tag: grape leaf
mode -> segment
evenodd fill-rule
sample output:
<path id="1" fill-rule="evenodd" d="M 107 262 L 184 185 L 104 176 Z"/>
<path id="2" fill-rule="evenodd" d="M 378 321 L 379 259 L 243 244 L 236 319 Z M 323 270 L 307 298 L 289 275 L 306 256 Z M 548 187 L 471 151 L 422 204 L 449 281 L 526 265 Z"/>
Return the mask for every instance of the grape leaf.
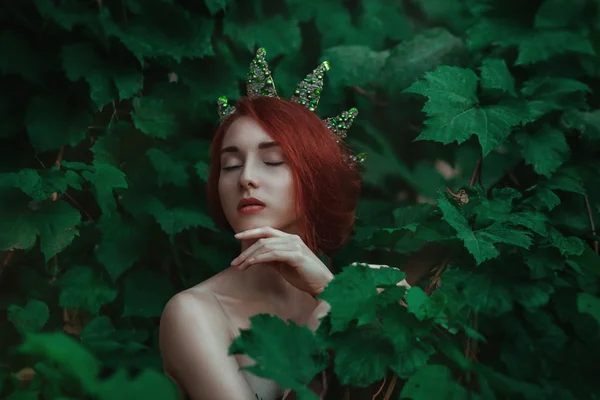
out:
<path id="1" fill-rule="evenodd" d="M 145 133 L 153 137 L 164 139 L 175 134 L 179 131 L 179 124 L 174 114 L 169 109 L 164 100 L 150 97 L 136 97 L 134 100 L 134 111 L 132 116 L 135 127 Z"/>
<path id="2" fill-rule="evenodd" d="M 397 359 L 391 342 L 380 336 L 377 331 L 368 326 L 358 329 L 354 329 L 341 333 L 335 334 L 331 339 L 331 348 L 335 352 L 334 365 L 334 370 L 336 374 L 340 379 L 341 383 L 358 387 L 364 387 L 374 382 L 383 378 L 386 374 L 390 366 Z"/>
<path id="3" fill-rule="evenodd" d="M 84 310 L 96 315 L 102 306 L 111 302 L 117 297 L 117 290 L 106 284 L 102 278 L 98 277 L 91 267 L 83 266 L 76 266 L 69 269 L 59 280 L 60 294 L 59 300 L 61 307 L 72 309 Z"/>
<path id="4" fill-rule="evenodd" d="M 533 118 L 535 119 L 555 110 L 571 109 L 577 104 L 574 100 L 573 96 L 590 92 L 589 86 L 575 79 L 539 76 L 537 76 L 525 82 L 520 92 L 529 100 L 528 105 Z"/>
<path id="5" fill-rule="evenodd" d="M 589 141 L 600 141 L 600 110 L 594 110 L 590 112 L 581 112 L 572 110 L 563 115 L 563 123 L 568 127 L 577 129 L 582 132 L 582 138 Z"/>
<path id="6" fill-rule="evenodd" d="M 45 261 L 50 259 L 70 245 L 74 238 L 78 233 L 78 226 L 81 220 L 81 214 L 64 201 L 10 205 L 3 215 L 3 228 L 0 232 L 0 251 L 16 249 L 31 250 L 35 244 L 38 235 L 40 239 L 40 245 Z"/>
<path id="7" fill-rule="evenodd" d="M 431 140 L 447 144 L 455 141 L 459 144 L 463 143 L 473 135 L 477 135 L 484 156 L 502 144 L 510 134 L 513 127 L 528 121 L 529 117 L 528 108 L 520 100 L 510 100 L 487 106 L 481 106 L 476 95 L 478 79 L 473 71 L 457 67 L 441 66 L 434 71 L 426 73 L 424 78 L 414 83 L 403 92 L 420 94 L 429 98 L 423 109 L 426 113 L 428 118 L 425 122 L 425 128 L 416 140 Z"/>
<path id="8" fill-rule="evenodd" d="M 294 53 L 299 50 L 302 42 L 300 28 L 297 21 L 286 19 L 279 14 L 269 18 L 262 18 L 260 24 L 244 15 L 243 16 L 237 8 L 236 11 L 227 13 L 223 21 L 223 33 L 229 37 L 232 41 L 246 48 L 249 52 L 253 52 L 259 47 L 265 48 L 268 52 L 269 57 L 275 57 L 282 55 Z"/>
<path id="9" fill-rule="evenodd" d="M 99 219 L 98 226 L 102 233 L 102 240 L 99 244 L 96 250 L 96 258 L 106 269 L 113 281 L 115 281 L 129 268 L 136 262 L 144 251 L 143 242 L 143 233 L 133 224 L 123 219 L 120 214 L 116 213 L 109 217 L 104 215 Z"/>
<path id="10" fill-rule="evenodd" d="M 344 330 L 352 321 L 357 320 L 358 326 L 369 324 L 375 320 L 378 301 L 378 295 L 377 288 L 386 285 L 394 285 L 404 279 L 405 274 L 396 268 L 384 268 L 376 269 L 358 265 L 347 267 L 332 280 L 319 297 L 331 305 L 331 314 L 332 333 Z"/>
<path id="11" fill-rule="evenodd" d="M 20 352 L 32 355 L 42 356 L 46 359 L 55 362 L 65 371 L 80 381 L 85 388 L 92 389 L 96 387 L 98 374 L 100 373 L 100 365 L 91 352 L 90 352 L 75 339 L 61 332 L 54 332 L 50 333 L 33 333 L 26 336 L 25 341 L 19 348 Z"/>
<path id="12" fill-rule="evenodd" d="M 176 292 L 169 280 L 155 272 L 147 269 L 138 269 L 124 277 L 124 300 L 123 317 L 132 316 L 136 316 L 148 318 L 155 317 L 159 317 L 162 313 L 164 306 L 167 302 Z"/>
<path id="13" fill-rule="evenodd" d="M 17 330 L 22 334 L 37 332 L 43 329 L 49 318 L 50 313 L 47 304 L 39 300 L 30 299 L 24 307 L 16 306 L 18 305 L 10 305 L 8 308 L 8 320 L 12 322 Z"/>
<path id="14" fill-rule="evenodd" d="M 438 199 L 438 206 L 442 212 L 444 220 L 457 231 L 457 237 L 463 241 L 467 249 L 474 257 L 477 263 L 480 264 L 487 260 L 497 258 L 500 253 L 494 245 L 496 243 L 505 243 L 527 248 L 531 245 L 531 238 L 529 233 L 524 231 L 509 227 L 501 223 L 497 222 L 485 228 L 473 231 L 465 218 L 458 209 L 451 205 L 447 198 L 442 195 Z"/>
<path id="15" fill-rule="evenodd" d="M 574 22 L 578 22 L 579 18 L 583 17 L 584 8 L 587 2 L 583 0 L 576 0 L 570 3 L 568 7 L 564 7 L 564 3 L 560 0 L 544 0 L 541 4 L 536 12 L 534 26 L 537 28 L 567 28 Z"/>
<path id="16" fill-rule="evenodd" d="M 519 54 L 515 64 L 518 65 L 527 65 L 551 59 L 554 56 L 571 53 L 595 55 L 594 49 L 589 39 L 585 33 L 567 30 L 526 30 L 519 37 L 517 42 L 519 50 Z"/>
<path id="17" fill-rule="evenodd" d="M 94 165 L 94 172 L 84 171 L 82 173 L 83 178 L 91 182 L 93 186 L 93 192 L 104 215 L 110 215 L 116 211 L 116 203 L 113 190 L 117 188 L 127 188 L 128 186 L 124 173 L 112 165 L 99 163 Z"/>
<path id="18" fill-rule="evenodd" d="M 229 5 L 232 1 L 233 0 L 205 0 L 204 3 L 209 10 L 210 14 L 214 16 L 216 14 L 220 11 L 222 10 L 226 10 Z"/>
<path id="19" fill-rule="evenodd" d="M 150 400 L 176 400 L 180 399 L 179 393 L 175 384 L 171 379 L 161 372 L 147 368 L 143 370 L 133 378 L 126 368 L 121 368 L 109 377 L 101 382 L 93 392 L 99 400 L 131 399 L 138 397 Z"/>
<path id="20" fill-rule="evenodd" d="M 356 85 L 360 86 L 370 83 L 373 79 L 372 77 L 377 75 L 385 63 L 391 52 L 385 51 L 378 52 L 371 50 L 368 46 L 354 45 L 341 45 L 328 48 L 324 52 L 323 58 L 329 61 L 332 65 L 337 66 L 328 73 L 328 79 L 332 86 L 337 87 L 343 87 Z"/>
<path id="21" fill-rule="evenodd" d="M 122 27 L 116 23 L 107 7 L 102 7 L 99 12 L 100 22 L 107 36 L 118 38 L 135 56 L 142 65 L 145 58 L 170 57 L 179 62 L 184 58 L 200 58 L 214 55 L 211 39 L 215 24 L 213 20 L 193 14 L 181 7 L 174 7 L 166 2 L 153 2 L 138 8 L 137 17 L 129 18 Z"/>
<path id="22" fill-rule="evenodd" d="M 179 187 L 183 187 L 187 185 L 189 179 L 189 175 L 187 171 L 187 167 L 186 163 L 174 159 L 162 150 L 153 147 L 146 152 L 158 174 L 158 179 L 159 187 L 169 183 Z"/>
<path id="23" fill-rule="evenodd" d="M 402 41 L 392 49 L 376 79 L 377 83 L 388 93 L 393 96 L 405 89 L 426 72 L 446 63 L 452 63 L 466 52 L 465 45 L 461 39 L 442 27 L 437 27 L 420 32 L 411 38 Z"/>
<path id="24" fill-rule="evenodd" d="M 470 393 L 462 386 L 455 381 L 449 368 L 444 365 L 430 364 L 422 368 L 408 380 L 402 389 L 400 396 L 402 398 L 408 398 L 416 400 L 425 399 L 462 400 L 470 397 Z M 434 385 L 430 384 L 435 381 Z"/>
<path id="25" fill-rule="evenodd" d="M 168 209 L 158 198 L 151 196 L 138 196 L 137 194 L 124 198 L 123 203 L 132 214 L 137 215 L 141 213 L 148 213 L 154 217 L 165 233 L 169 235 L 174 235 L 187 229 L 194 227 L 202 227 L 214 231 L 218 231 L 212 218 L 201 209 L 181 206 L 181 207 Z"/>
<path id="26" fill-rule="evenodd" d="M 61 56 L 63 67 L 67 76 L 70 80 L 75 82 L 81 79 L 85 79 L 90 88 L 90 95 L 99 110 L 114 99 L 116 92 L 110 75 L 107 70 L 107 66 L 103 59 L 95 52 L 91 43 L 76 43 L 63 46 Z"/>
<path id="27" fill-rule="evenodd" d="M 63 145 L 75 146 L 81 142 L 84 138 L 88 127 L 92 124 L 92 116 L 89 112 L 69 106 L 68 101 L 57 94 L 43 94 L 33 97 L 31 100 L 25 116 L 25 123 L 31 143 L 37 152 L 42 152 L 59 149 Z"/>
<path id="28" fill-rule="evenodd" d="M 494 59 L 488 58 L 483 61 L 481 68 L 481 85 L 484 90 L 499 90 L 507 93 L 514 97 L 516 97 L 515 81 L 508 68 L 504 60 L 500 59 Z"/>
<path id="29" fill-rule="evenodd" d="M 521 152 L 527 164 L 532 165 L 536 173 L 543 175 L 550 178 L 555 171 L 569 158 L 570 150 L 563 133 L 549 125 L 544 125 L 542 128 L 534 133 L 529 133 L 525 131 L 520 131 L 515 138 L 517 142 L 521 147 Z"/>
<path id="30" fill-rule="evenodd" d="M 260 314 L 250 318 L 251 330 L 241 330 L 240 335 L 233 340 L 229 350 L 229 354 L 246 354 L 253 359 L 259 361 L 255 364 L 244 368 L 255 375 L 272 379 L 285 389 L 293 389 L 297 394 L 299 399 L 317 399 L 318 397 L 307 387 L 314 377 L 327 366 L 327 358 L 323 346 L 318 337 L 308 327 L 300 326 L 292 321 L 286 323 L 278 317 L 265 314 Z"/>

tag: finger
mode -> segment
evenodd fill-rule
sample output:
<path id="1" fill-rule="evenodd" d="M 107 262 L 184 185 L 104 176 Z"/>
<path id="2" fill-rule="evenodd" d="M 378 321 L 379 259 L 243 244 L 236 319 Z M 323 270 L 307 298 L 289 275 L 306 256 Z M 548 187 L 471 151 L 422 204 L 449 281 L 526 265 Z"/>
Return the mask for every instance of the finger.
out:
<path id="1" fill-rule="evenodd" d="M 301 253 L 296 250 L 278 249 L 280 250 L 274 250 L 258 254 L 247 260 L 243 269 L 247 269 L 251 265 L 262 263 L 268 263 L 273 262 L 284 263 L 291 266 L 297 263 L 299 257 L 301 257 Z M 239 267 L 242 269 L 242 266 Z"/>
<path id="2" fill-rule="evenodd" d="M 233 260 L 232 259 L 231 265 L 238 265 L 245 261 L 246 259 L 259 249 L 267 247 L 268 248 L 273 245 L 284 243 L 288 240 L 286 238 L 282 238 L 276 237 L 278 238 L 262 238 L 257 241 L 253 244 L 247 249 L 245 250 Z"/>
<path id="3" fill-rule="evenodd" d="M 273 242 L 271 241 L 259 247 L 256 247 L 253 251 L 246 254 L 243 259 L 236 261 L 236 265 L 241 269 L 245 269 L 241 266 L 245 266 L 252 257 L 253 259 L 256 255 L 275 250 L 284 250 L 289 249 L 289 245 L 285 242 Z"/>
<path id="4" fill-rule="evenodd" d="M 284 232 L 267 226 L 268 227 L 264 227 L 256 228 L 237 233 L 234 237 L 238 239 L 249 239 L 265 237 L 281 237 L 292 236 L 289 234 Z"/>

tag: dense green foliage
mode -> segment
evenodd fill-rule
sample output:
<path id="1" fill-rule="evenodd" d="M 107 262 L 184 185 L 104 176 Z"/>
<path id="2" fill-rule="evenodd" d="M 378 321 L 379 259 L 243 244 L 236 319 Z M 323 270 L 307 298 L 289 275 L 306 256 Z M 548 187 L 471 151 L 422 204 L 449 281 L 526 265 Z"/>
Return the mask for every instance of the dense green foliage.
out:
<path id="1" fill-rule="evenodd" d="M 290 95 L 297 82 L 324 58 L 332 63 L 317 113 L 325 118 L 356 105 L 361 112 L 349 135 L 353 149 L 368 153 L 355 237 L 332 260 L 339 274 L 322 295 L 333 307 L 317 332 L 259 315 L 231 348 L 261 360 L 251 371 L 297 390 L 300 399 L 316 398 L 304 386 L 331 362 L 337 381 L 354 389 L 374 384 L 377 389 L 389 371 L 397 378 L 396 397 L 419 399 L 516 399 L 597 399 L 600 391 L 596 362 L 600 357 L 600 262 L 595 224 L 600 224 L 600 2 L 596 0 L 501 1 L 497 0 L 364 0 L 206 1 L 144 0 L 4 0 L 0 9 L 0 309 L 0 397 L 7 399 L 176 399 L 174 387 L 162 373 L 157 347 L 158 318 L 169 297 L 227 267 L 239 248 L 231 233 L 217 229 L 208 215 L 205 199 L 209 141 L 217 123 L 216 100 L 221 94 L 236 99 L 242 92 L 247 67 L 257 46 L 266 47 L 280 95 Z M 372 270 L 350 265 L 354 261 L 402 266 L 409 255 L 428 243 L 444 244 L 449 256 L 409 292 L 393 285 L 405 275 L 397 269 Z"/>

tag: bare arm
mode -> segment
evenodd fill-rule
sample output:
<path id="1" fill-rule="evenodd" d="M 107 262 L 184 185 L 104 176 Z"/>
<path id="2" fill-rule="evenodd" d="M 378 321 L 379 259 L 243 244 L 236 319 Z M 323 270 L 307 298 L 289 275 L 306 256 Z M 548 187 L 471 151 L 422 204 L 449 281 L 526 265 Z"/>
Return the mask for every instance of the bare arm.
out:
<path id="1" fill-rule="evenodd" d="M 160 347 L 165 373 L 174 379 L 192 400 L 246 400 L 255 399 L 254 393 L 240 370 L 239 364 L 233 356 L 228 355 L 230 340 L 227 321 L 220 311 L 220 305 L 208 292 L 204 297 L 182 292 L 172 298 L 167 304 L 163 312 L 160 325 Z"/>

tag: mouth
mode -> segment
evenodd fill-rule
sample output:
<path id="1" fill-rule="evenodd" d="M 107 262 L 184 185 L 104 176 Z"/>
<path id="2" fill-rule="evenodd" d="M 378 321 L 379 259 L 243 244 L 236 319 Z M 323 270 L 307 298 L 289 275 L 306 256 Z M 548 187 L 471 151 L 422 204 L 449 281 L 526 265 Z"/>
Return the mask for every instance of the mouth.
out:
<path id="1" fill-rule="evenodd" d="M 259 212 L 267 206 L 260 200 L 256 198 L 250 197 L 252 198 L 246 198 L 239 201 L 237 209 L 240 213 L 245 214 L 249 214 Z"/>

